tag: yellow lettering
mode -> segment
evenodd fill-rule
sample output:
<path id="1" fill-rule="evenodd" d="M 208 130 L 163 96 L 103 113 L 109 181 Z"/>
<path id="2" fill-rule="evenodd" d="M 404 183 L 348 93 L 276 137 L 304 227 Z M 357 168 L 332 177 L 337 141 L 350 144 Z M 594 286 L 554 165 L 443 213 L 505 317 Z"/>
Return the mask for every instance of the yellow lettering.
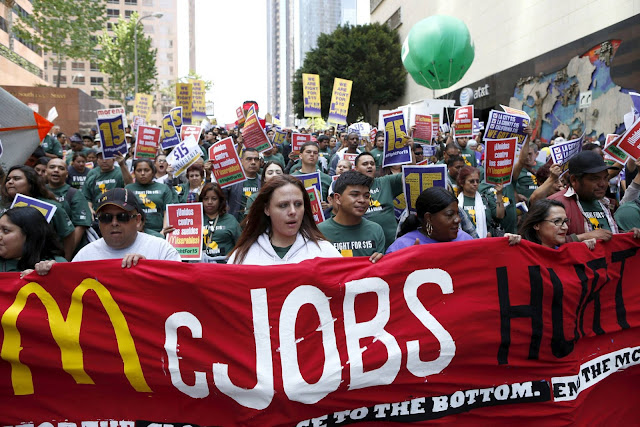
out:
<path id="1" fill-rule="evenodd" d="M 119 307 L 107 289 L 98 281 L 86 278 L 72 293 L 70 307 L 65 320 L 58 305 L 50 293 L 37 283 L 30 282 L 19 290 L 13 303 L 5 312 L 0 321 L 4 334 L 4 339 L 0 353 L 0 358 L 11 364 L 11 378 L 15 395 L 26 395 L 35 393 L 30 368 L 20 361 L 21 335 L 17 328 L 18 317 L 24 309 L 30 295 L 36 295 L 46 310 L 52 335 L 60 349 L 63 369 L 72 376 L 77 384 L 95 384 L 84 369 L 83 355 L 79 340 L 83 309 L 82 297 L 89 290 L 93 290 L 98 297 L 110 320 L 115 333 L 119 352 L 123 362 L 125 375 L 134 389 L 139 392 L 152 392 L 144 377 L 134 341 L 125 318 Z"/>

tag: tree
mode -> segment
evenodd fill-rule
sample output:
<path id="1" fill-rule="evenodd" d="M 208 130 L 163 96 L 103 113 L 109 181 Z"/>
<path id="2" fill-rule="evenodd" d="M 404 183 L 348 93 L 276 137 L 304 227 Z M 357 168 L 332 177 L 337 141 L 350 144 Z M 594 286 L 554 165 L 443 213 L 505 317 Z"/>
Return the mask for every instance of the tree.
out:
<path id="1" fill-rule="evenodd" d="M 100 38 L 100 43 L 102 47 L 99 57 L 100 71 L 108 77 L 103 86 L 109 98 L 120 100 L 123 106 L 127 109 L 127 98 L 131 99 L 135 96 L 134 29 L 137 33 L 138 85 L 138 93 L 151 93 L 155 88 L 155 83 L 157 75 L 156 62 L 157 49 L 152 47 L 152 41 L 150 37 L 144 35 L 143 26 L 138 20 L 138 13 L 133 13 L 129 19 L 120 18 L 117 23 L 113 25 L 113 36 L 105 31 Z"/>
<path id="2" fill-rule="evenodd" d="M 58 63 L 67 59 L 86 60 L 93 57 L 97 41 L 92 35 L 102 29 L 106 21 L 106 8 L 103 0 L 32 0 L 33 10 L 31 14 L 18 14 L 19 18 L 13 27 L 14 34 L 21 39 L 35 44 L 41 47 L 45 53 L 50 53 L 57 58 Z M 57 87 L 60 86 L 61 67 L 58 67 Z"/>
<path id="3" fill-rule="evenodd" d="M 296 71 L 293 83 L 293 101 L 295 113 L 299 118 L 303 118 L 303 102 L 302 73 L 319 74 L 323 117 L 328 116 L 334 79 L 335 77 L 353 80 L 348 116 L 347 120 L 351 123 L 363 119 L 370 123 L 376 119 L 379 106 L 391 103 L 402 95 L 405 87 L 406 73 L 401 60 L 401 44 L 397 32 L 382 24 L 375 23 L 366 25 L 352 26 L 339 26 L 332 34 L 321 34 L 318 38 L 316 47 L 307 53 L 302 67 Z"/>

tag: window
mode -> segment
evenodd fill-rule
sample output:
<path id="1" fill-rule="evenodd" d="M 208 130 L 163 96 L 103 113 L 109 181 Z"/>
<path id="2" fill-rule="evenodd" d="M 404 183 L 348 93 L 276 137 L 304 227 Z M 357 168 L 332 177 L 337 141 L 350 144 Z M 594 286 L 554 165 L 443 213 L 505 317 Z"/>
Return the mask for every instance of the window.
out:
<path id="1" fill-rule="evenodd" d="M 96 90 L 92 90 L 91 93 L 91 95 L 93 98 L 100 99 L 104 98 L 104 91 Z"/>
<path id="2" fill-rule="evenodd" d="M 123 106 L 120 104 L 109 104 L 108 108 L 120 108 Z M 116 97 L 115 99 L 117 99 Z"/>
<path id="3" fill-rule="evenodd" d="M 138 4 L 137 0 L 125 0 L 125 5 L 132 5 L 134 6 Z"/>
<path id="4" fill-rule="evenodd" d="M 107 3 L 110 4 L 118 4 L 121 2 L 118 0 L 107 0 Z"/>
<path id="5" fill-rule="evenodd" d="M 117 9 L 107 9 L 107 17 L 110 18 L 118 18 L 120 15 L 120 11 Z"/>
<path id="6" fill-rule="evenodd" d="M 80 76 L 77 75 L 72 77 L 72 83 L 75 85 L 84 85 L 85 83 L 85 77 L 80 75 Z"/>
<path id="7" fill-rule="evenodd" d="M 133 10 L 125 10 L 125 16 L 126 18 L 130 18 L 131 16 L 134 12 Z"/>
<path id="8" fill-rule="evenodd" d="M 90 64 L 90 71 L 100 71 L 99 64 L 97 62 L 91 61 Z"/>
<path id="9" fill-rule="evenodd" d="M 8 32 L 7 29 L 7 23 L 4 17 L 0 16 L 0 30 L 5 31 L 3 32 Z"/>
<path id="10" fill-rule="evenodd" d="M 71 69 L 74 71 L 84 71 L 85 69 L 85 63 L 83 62 L 79 62 L 73 61 L 71 65 Z"/>
<path id="11" fill-rule="evenodd" d="M 113 29 L 113 23 L 111 22 L 107 22 L 107 25 L 106 26 L 108 31 L 112 31 Z"/>
<path id="12" fill-rule="evenodd" d="M 398 28 L 402 23 L 402 17 L 401 8 L 398 8 L 394 13 L 385 23 L 391 30 L 394 30 Z"/>
<path id="13" fill-rule="evenodd" d="M 62 85 L 66 85 L 67 81 L 67 80 L 66 76 L 60 76 L 60 84 Z M 53 84 L 58 84 L 58 75 L 56 74 L 57 75 L 53 75 Z"/>
<path id="14" fill-rule="evenodd" d="M 63 70 L 66 70 L 66 62 L 60 62 L 52 61 L 52 69 L 58 70 L 57 69 L 59 68 Z"/>
<path id="15" fill-rule="evenodd" d="M 90 81 L 91 83 L 91 85 L 102 85 L 104 80 L 103 81 L 103 77 L 91 77 Z"/>

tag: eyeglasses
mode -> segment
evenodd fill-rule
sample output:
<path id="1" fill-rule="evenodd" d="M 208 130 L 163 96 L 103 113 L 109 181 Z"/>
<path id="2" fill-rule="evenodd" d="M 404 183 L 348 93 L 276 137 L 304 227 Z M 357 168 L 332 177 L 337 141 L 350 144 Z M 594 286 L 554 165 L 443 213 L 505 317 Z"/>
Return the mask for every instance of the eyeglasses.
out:
<path id="1" fill-rule="evenodd" d="M 414 152 L 414 154 L 418 156 L 423 155 L 423 152 Z"/>
<path id="2" fill-rule="evenodd" d="M 466 181 L 471 184 L 477 183 L 480 183 L 480 180 L 478 179 L 470 179 Z"/>
<path id="3" fill-rule="evenodd" d="M 565 224 L 569 226 L 570 220 L 569 218 L 560 219 L 562 218 L 557 218 L 553 220 L 542 220 L 544 221 L 552 223 L 557 227 L 560 227 Z"/>
<path id="4" fill-rule="evenodd" d="M 115 215 L 108 213 L 103 213 L 97 216 L 97 218 L 101 223 L 106 224 L 111 223 L 114 217 L 116 218 L 117 222 L 122 223 L 127 223 L 133 218 L 137 217 L 139 214 L 132 214 L 132 215 L 122 212 Z"/>

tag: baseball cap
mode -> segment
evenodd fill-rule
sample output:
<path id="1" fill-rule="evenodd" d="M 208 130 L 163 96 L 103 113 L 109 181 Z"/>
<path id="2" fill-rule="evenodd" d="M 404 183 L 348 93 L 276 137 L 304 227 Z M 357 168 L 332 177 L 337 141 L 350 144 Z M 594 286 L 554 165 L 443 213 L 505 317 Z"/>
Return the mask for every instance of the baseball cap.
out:
<path id="1" fill-rule="evenodd" d="M 116 189 L 109 190 L 103 194 L 98 199 L 98 203 L 96 211 L 97 212 L 103 207 L 109 205 L 113 205 L 121 208 L 129 212 L 138 209 L 138 206 L 135 194 L 130 190 L 122 188 L 114 188 Z"/>
<path id="2" fill-rule="evenodd" d="M 128 133 L 127 134 L 126 132 L 125 137 L 131 137 L 132 138 L 133 137 L 132 134 Z"/>
<path id="3" fill-rule="evenodd" d="M 594 151 L 582 151 L 571 158 L 568 163 L 568 170 L 571 175 L 590 173 L 597 173 L 612 168 L 605 164 L 603 158 L 599 154 Z"/>
<path id="4" fill-rule="evenodd" d="M 76 134 L 74 134 L 69 138 L 70 142 L 82 143 L 83 141 L 82 137 Z"/>
<path id="5" fill-rule="evenodd" d="M 100 143 L 101 141 L 100 135 L 98 134 L 97 133 L 94 139 L 94 142 Z"/>

